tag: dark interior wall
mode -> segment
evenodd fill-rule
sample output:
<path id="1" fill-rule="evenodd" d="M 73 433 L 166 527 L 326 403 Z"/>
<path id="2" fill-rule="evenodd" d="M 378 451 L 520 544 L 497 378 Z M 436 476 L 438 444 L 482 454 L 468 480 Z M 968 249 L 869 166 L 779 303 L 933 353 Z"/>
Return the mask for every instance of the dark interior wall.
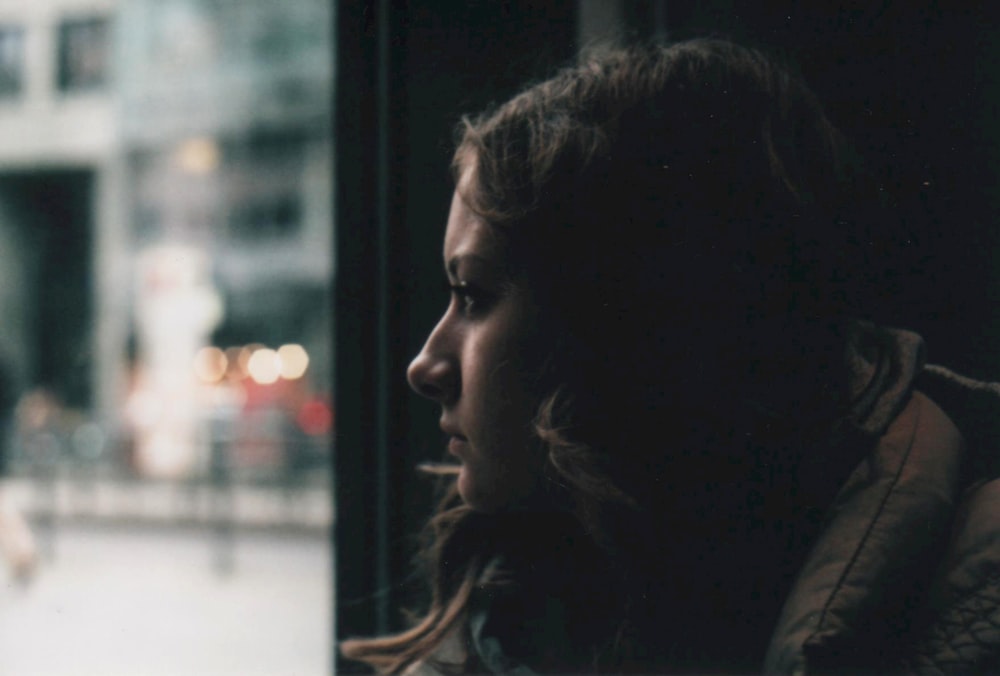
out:
<path id="1" fill-rule="evenodd" d="M 886 320 L 918 330 L 927 339 L 929 359 L 984 377 L 1000 379 L 1000 314 L 994 308 L 1000 289 L 1000 269 L 993 263 L 1000 241 L 996 210 L 999 205 L 1000 127 L 996 121 L 1000 94 L 1000 6 L 995 3 L 943 3 L 926 0 L 888 0 L 879 3 L 818 1 L 807 3 L 741 0 L 683 0 L 655 3 L 664 5 L 671 38 L 717 33 L 761 47 L 788 59 L 804 76 L 824 104 L 833 121 L 854 141 L 894 206 L 893 214 L 903 220 L 910 240 L 898 263 L 897 288 L 881 303 Z"/>

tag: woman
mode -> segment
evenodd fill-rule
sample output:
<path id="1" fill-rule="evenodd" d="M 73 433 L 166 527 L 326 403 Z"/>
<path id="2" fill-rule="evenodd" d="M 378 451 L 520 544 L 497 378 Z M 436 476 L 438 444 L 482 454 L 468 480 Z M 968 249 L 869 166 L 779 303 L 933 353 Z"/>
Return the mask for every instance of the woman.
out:
<path id="1" fill-rule="evenodd" d="M 861 321 L 875 296 L 879 204 L 845 145 L 805 85 L 765 57 L 726 42 L 705 40 L 596 54 L 463 126 L 454 162 L 456 186 L 443 245 L 451 303 L 407 373 L 413 388 L 442 407 L 441 426 L 458 466 L 435 469 L 455 479 L 432 522 L 426 561 L 433 597 L 428 611 L 412 630 L 395 637 L 344 642 L 342 652 L 390 673 L 458 670 L 497 673 L 596 672 L 687 673 L 999 668 L 998 595 L 1000 482 L 986 422 L 1000 406 L 995 389 L 923 365 L 920 337 Z"/>

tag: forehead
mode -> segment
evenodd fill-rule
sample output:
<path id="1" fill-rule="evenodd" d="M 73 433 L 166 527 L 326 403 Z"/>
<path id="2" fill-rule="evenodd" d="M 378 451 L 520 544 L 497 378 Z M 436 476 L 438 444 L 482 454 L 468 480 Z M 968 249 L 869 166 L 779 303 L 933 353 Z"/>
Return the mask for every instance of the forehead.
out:
<path id="1" fill-rule="evenodd" d="M 496 263 L 504 263 L 506 254 L 503 239 L 495 229 L 469 209 L 457 191 L 453 195 L 445 234 L 443 255 L 446 263 L 454 259 L 459 259 L 467 257 L 486 258 Z"/>

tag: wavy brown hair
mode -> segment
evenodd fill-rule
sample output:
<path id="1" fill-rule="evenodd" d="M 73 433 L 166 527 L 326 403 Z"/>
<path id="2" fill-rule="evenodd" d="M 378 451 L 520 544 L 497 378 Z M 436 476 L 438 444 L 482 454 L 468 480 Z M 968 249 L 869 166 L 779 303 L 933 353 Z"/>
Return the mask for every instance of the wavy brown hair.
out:
<path id="1" fill-rule="evenodd" d="M 814 531 L 817 495 L 801 489 L 802 445 L 826 435 L 846 408 L 839 371 L 845 318 L 861 313 L 858 290 L 870 253 L 865 213 L 871 205 L 855 160 L 811 93 L 788 69 L 756 51 L 717 39 L 596 51 L 495 109 L 462 122 L 453 166 L 459 193 L 471 210 L 506 236 L 513 264 L 520 266 L 545 312 L 545 368 L 537 376 L 547 395 L 536 418 L 536 431 L 549 452 L 543 518 L 527 531 L 518 516 L 480 514 L 460 503 L 452 489 L 431 521 L 424 559 L 433 594 L 429 609 L 411 630 L 394 637 L 344 642 L 342 652 L 391 674 L 430 657 L 449 634 L 468 631 L 461 621 L 475 594 L 526 589 L 545 573 L 523 574 L 512 561 L 560 560 L 551 542 L 576 542 L 570 562 L 581 581 L 560 591 L 568 604 L 584 592 L 592 620 L 576 624 L 574 660 L 535 663 L 551 670 L 610 671 L 756 667 L 786 577 Z M 753 611 L 737 619 L 718 620 L 750 597 Z M 477 668 L 472 650 L 467 662 L 452 666 L 460 671 Z M 497 559 L 508 563 L 502 571 L 489 566 Z M 720 646 L 720 625 L 731 637 Z"/>

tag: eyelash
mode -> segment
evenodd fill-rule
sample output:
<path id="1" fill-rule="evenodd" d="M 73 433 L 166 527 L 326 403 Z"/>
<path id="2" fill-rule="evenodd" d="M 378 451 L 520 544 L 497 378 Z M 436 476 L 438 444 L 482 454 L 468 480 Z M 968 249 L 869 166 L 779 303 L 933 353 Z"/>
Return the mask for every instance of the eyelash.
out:
<path id="1" fill-rule="evenodd" d="M 463 282 L 456 284 L 448 284 L 448 290 L 454 301 L 458 303 L 458 307 L 462 315 L 468 317 L 474 316 L 479 313 L 485 310 L 489 299 L 487 294 L 480 288 L 470 284 Z"/>

